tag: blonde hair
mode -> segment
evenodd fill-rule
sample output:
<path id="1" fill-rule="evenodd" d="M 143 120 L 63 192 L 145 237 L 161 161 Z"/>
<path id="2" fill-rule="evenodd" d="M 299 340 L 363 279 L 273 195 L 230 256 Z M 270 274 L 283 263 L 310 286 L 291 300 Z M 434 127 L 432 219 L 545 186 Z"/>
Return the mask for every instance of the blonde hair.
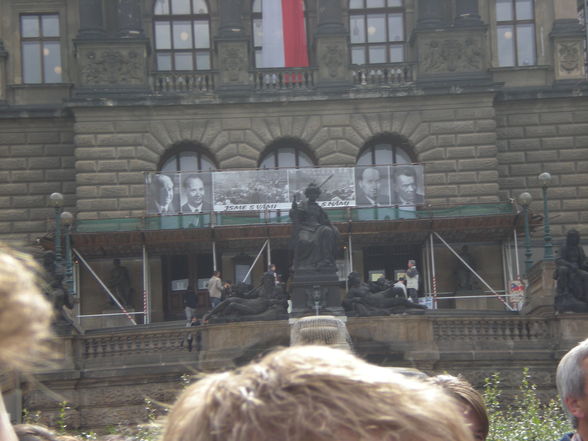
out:
<path id="1" fill-rule="evenodd" d="M 50 334 L 50 326 L 53 312 L 52 307 L 40 290 L 40 268 L 30 255 L 15 250 L 0 241 L 0 369 L 21 369 L 30 366 L 41 354 L 46 352 L 45 344 Z"/>
<path id="2" fill-rule="evenodd" d="M 166 422 L 163 441 L 272 441 L 278 439 L 286 441 L 329 441 L 333 439 L 415 441 L 471 441 L 471 435 L 464 423 L 455 401 L 436 386 L 392 372 L 388 369 L 368 364 L 346 351 L 322 346 L 297 346 L 278 351 L 266 356 L 260 361 L 230 372 L 210 375 L 186 389 L 172 408 Z"/>

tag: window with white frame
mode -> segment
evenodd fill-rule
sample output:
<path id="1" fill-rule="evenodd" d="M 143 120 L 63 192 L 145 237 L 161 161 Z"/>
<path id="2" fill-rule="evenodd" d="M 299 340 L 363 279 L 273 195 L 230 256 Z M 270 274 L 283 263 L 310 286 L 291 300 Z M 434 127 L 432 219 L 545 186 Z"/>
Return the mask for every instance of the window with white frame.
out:
<path id="1" fill-rule="evenodd" d="M 392 63 L 405 61 L 405 32 L 403 0 L 349 0 L 349 27 L 351 46 L 351 62 L 356 65 Z"/>
<path id="2" fill-rule="evenodd" d="M 535 30 L 534 11 L 534 0 L 496 0 L 496 23 L 497 45 L 498 65 L 501 67 L 530 66 L 536 64 Z"/>
<path id="3" fill-rule="evenodd" d="M 186 71 L 211 70 L 211 47 L 209 10 L 205 0 L 156 0 L 154 8 L 154 31 L 156 70 L 161 71 Z"/>
<path id="4" fill-rule="evenodd" d="M 59 14 L 21 14 L 20 19 L 20 28 L 23 83 L 29 84 L 56 83 L 62 82 L 62 64 Z"/>

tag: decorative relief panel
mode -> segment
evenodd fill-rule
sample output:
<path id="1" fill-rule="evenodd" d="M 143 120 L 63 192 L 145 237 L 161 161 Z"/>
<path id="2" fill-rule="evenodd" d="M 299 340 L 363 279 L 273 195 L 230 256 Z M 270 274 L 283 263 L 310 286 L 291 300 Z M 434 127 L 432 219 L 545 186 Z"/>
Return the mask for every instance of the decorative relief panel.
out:
<path id="1" fill-rule="evenodd" d="M 221 75 L 221 83 L 225 85 L 233 85 L 246 84 L 248 81 L 248 69 L 249 71 L 246 43 L 242 42 L 235 43 L 223 42 L 218 42 L 219 54 L 219 64 Z"/>
<path id="2" fill-rule="evenodd" d="M 317 56 L 319 72 L 319 81 L 332 82 L 338 82 L 350 80 L 350 72 L 347 68 L 349 64 L 348 61 L 348 50 L 346 41 L 338 36 L 327 37 L 323 36 L 317 40 Z"/>
<path id="3" fill-rule="evenodd" d="M 116 48 L 91 47 L 80 49 L 79 58 L 79 66 L 81 86 L 140 86 L 146 84 L 146 75 L 144 51 L 142 47 L 128 48 Z"/>
<path id="4" fill-rule="evenodd" d="M 562 40 L 556 41 L 555 62 L 557 79 L 576 79 L 584 77 L 584 61 L 582 44 L 582 40 Z"/>
<path id="5" fill-rule="evenodd" d="M 465 72 L 476 72 L 482 70 L 484 63 L 484 50 L 482 44 L 481 38 L 471 37 L 463 39 L 454 38 L 438 39 L 427 39 L 422 42 L 421 57 L 422 73 L 442 73 Z"/>

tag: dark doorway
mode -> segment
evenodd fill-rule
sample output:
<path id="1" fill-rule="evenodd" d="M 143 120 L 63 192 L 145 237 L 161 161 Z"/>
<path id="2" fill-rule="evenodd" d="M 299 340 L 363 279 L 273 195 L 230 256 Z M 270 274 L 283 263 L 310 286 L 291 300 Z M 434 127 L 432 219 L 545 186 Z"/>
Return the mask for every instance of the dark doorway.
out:
<path id="1" fill-rule="evenodd" d="M 204 254 L 190 255 L 182 254 L 180 255 L 166 255 L 162 256 L 162 290 L 164 298 L 164 314 L 166 320 L 180 320 L 185 319 L 185 315 L 183 301 L 183 297 L 189 284 L 191 284 L 196 291 L 198 296 L 198 305 L 197 312 L 200 316 L 208 310 L 208 293 L 206 287 L 206 282 L 212 274 L 213 269 L 212 258 L 212 254 Z"/>
<path id="2" fill-rule="evenodd" d="M 421 248 L 413 245 L 400 247 L 394 246 L 368 247 L 364 249 L 364 281 L 376 280 L 383 271 L 385 278 L 392 281 L 396 279 L 399 272 L 403 273 L 407 268 L 407 264 L 409 259 L 416 260 L 417 268 L 421 268 L 420 264 Z"/>

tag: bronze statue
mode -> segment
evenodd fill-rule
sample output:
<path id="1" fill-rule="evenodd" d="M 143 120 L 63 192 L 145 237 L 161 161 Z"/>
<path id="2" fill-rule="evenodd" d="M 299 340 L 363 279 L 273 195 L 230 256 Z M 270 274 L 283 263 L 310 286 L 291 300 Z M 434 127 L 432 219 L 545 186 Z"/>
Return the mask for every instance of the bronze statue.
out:
<path id="1" fill-rule="evenodd" d="M 203 317 L 203 322 L 214 323 L 222 323 L 226 322 L 278 320 L 288 318 L 286 294 L 281 286 L 275 284 L 275 277 L 272 271 L 268 271 L 263 276 L 261 286 L 245 293 L 238 287 L 236 295 L 228 298 L 220 303 L 211 311 Z"/>
<path id="2" fill-rule="evenodd" d="M 54 251 L 46 251 L 43 255 L 43 260 L 42 264 L 44 269 L 44 292 L 48 300 L 52 303 L 54 310 L 56 323 L 73 323 L 70 317 L 63 308 L 73 309 L 75 304 L 73 295 L 69 293 L 63 282 L 64 274 L 63 265 L 57 261 Z"/>
<path id="3" fill-rule="evenodd" d="M 316 201 L 321 193 L 320 187 L 312 183 L 303 191 L 308 200 L 298 203 L 294 200 L 289 214 L 293 224 L 293 228 L 291 245 L 294 252 L 293 261 L 294 272 L 301 271 L 311 271 L 316 272 L 329 271 L 336 272 L 336 256 L 339 237 L 339 232 L 331 223 L 326 213 Z"/>
<path id="4" fill-rule="evenodd" d="M 457 290 L 470 290 L 474 289 L 474 282 L 473 275 L 472 271 L 464 265 L 462 261 L 458 261 L 457 266 L 455 271 L 455 275 L 457 284 Z M 470 253 L 467 245 L 464 245 L 459 253 L 460 257 L 473 269 L 477 268 L 473 257 Z"/>
<path id="5" fill-rule="evenodd" d="M 557 281 L 555 304 L 555 309 L 560 312 L 588 312 L 588 263 L 586 256 L 580 243 L 580 236 L 578 231 L 571 229 L 567 234 L 565 243 L 561 246 L 559 257 L 555 260 L 556 268 L 554 277 Z"/>
<path id="6" fill-rule="evenodd" d="M 124 306 L 130 306 L 132 303 L 132 289 L 130 276 L 127 268 L 121 265 L 120 259 L 113 259 L 113 267 L 110 272 L 109 283 L 109 287 L 111 291 Z"/>
<path id="7" fill-rule="evenodd" d="M 385 290 L 377 292 L 372 292 L 369 285 L 362 282 L 359 273 L 353 272 L 348 275 L 348 292 L 347 297 L 343 302 L 343 306 L 348 316 L 372 316 L 396 314 L 407 312 L 422 312 L 426 306 L 411 302 L 404 297 L 404 291 L 400 288 L 388 285 Z M 383 286 L 383 282 L 380 281 L 379 286 Z"/>

